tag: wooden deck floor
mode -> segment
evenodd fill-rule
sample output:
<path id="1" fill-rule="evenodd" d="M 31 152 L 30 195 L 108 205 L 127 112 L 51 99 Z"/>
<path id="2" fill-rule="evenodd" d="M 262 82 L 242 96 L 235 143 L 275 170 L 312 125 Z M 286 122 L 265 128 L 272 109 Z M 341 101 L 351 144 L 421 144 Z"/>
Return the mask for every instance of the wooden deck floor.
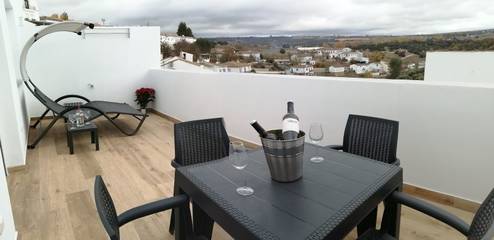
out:
<path id="1" fill-rule="evenodd" d="M 172 195 L 174 169 L 169 164 L 174 155 L 173 146 L 173 124 L 157 115 L 151 115 L 136 136 L 125 137 L 106 121 L 102 120 L 96 122 L 99 128 L 101 150 L 96 153 L 88 135 L 81 135 L 75 138 L 75 155 L 70 155 L 66 143 L 63 124 L 59 122 L 35 150 L 28 150 L 27 165 L 25 169 L 10 174 L 8 180 L 16 225 L 21 240 L 70 240 L 107 239 L 96 212 L 93 197 L 93 183 L 95 175 L 102 175 L 115 202 L 118 213 L 143 203 Z M 402 239 L 464 239 L 461 235 L 445 225 L 404 207 L 402 219 Z M 132 222 L 121 229 L 122 239 L 137 240 L 174 239 L 168 232 L 169 211 Z M 474 214 L 446 206 L 441 206 L 470 222 Z M 213 239 L 232 239 L 220 227 L 215 226 Z M 355 239 L 354 230 L 346 239 Z M 128 118 L 121 121 L 131 123 L 133 119 Z M 47 126 L 47 121 L 43 121 L 43 126 Z"/>

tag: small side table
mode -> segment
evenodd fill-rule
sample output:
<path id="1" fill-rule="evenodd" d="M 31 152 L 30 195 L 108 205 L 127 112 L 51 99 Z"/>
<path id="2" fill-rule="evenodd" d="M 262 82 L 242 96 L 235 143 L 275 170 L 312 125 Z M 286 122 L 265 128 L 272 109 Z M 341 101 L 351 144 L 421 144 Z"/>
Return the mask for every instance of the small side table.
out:
<path id="1" fill-rule="evenodd" d="M 96 151 L 99 151 L 99 142 L 98 131 L 97 127 L 94 123 L 90 122 L 88 122 L 83 126 L 79 127 L 73 124 L 68 123 L 66 126 L 67 140 L 67 144 L 70 150 L 70 154 L 74 154 L 74 151 L 73 136 L 75 133 L 90 132 L 91 134 L 91 143 L 96 145 Z"/>

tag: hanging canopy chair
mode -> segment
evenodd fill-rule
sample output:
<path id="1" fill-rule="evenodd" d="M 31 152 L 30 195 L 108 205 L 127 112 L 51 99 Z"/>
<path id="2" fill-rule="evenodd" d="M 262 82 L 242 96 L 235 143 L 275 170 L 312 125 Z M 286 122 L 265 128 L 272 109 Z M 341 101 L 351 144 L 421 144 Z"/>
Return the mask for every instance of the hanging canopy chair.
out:
<path id="1" fill-rule="evenodd" d="M 91 101 L 87 98 L 82 96 L 72 94 L 63 96 L 53 100 L 41 91 L 31 80 L 26 69 L 26 57 L 31 46 L 41 38 L 49 34 L 57 32 L 72 32 L 81 35 L 81 31 L 88 27 L 92 29 L 94 25 L 89 23 L 69 22 L 64 22 L 51 25 L 34 34 L 27 42 L 24 47 L 20 57 L 20 68 L 23 81 L 26 86 L 29 90 L 47 109 L 31 127 L 35 128 L 50 110 L 53 114 L 53 118 L 49 125 L 37 136 L 33 143 L 28 145 L 28 148 L 33 149 L 53 126 L 59 119 L 67 120 L 69 115 L 74 112 L 77 108 L 83 109 L 88 115 L 88 122 L 101 116 L 105 117 L 108 121 L 124 134 L 130 136 L 136 134 L 142 125 L 147 115 L 125 103 L 121 103 L 102 101 Z M 113 121 L 121 115 L 129 115 L 135 117 L 139 122 L 135 129 L 128 131 Z M 76 98 L 86 102 L 78 106 L 65 106 L 59 103 L 63 100 L 70 98 Z"/>

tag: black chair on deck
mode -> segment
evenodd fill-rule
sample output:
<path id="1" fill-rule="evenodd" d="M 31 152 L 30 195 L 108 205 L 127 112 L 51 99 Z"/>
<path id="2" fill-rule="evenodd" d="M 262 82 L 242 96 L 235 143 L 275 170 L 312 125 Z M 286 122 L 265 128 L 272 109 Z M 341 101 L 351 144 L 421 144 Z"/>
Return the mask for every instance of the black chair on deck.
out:
<path id="1" fill-rule="evenodd" d="M 145 204 L 131 209 L 119 215 L 117 215 L 113 201 L 109 193 L 101 176 L 96 176 L 94 187 L 95 193 L 95 201 L 98 213 L 102 223 L 110 239 L 111 240 L 120 240 L 120 235 L 119 228 L 127 223 L 140 218 L 170 209 L 188 205 L 189 201 L 187 195 L 180 195 L 165 199 Z M 207 238 L 194 236 L 190 219 L 190 214 L 189 216 L 185 216 L 188 223 L 186 226 L 186 239 L 200 240 L 204 240 Z"/>
<path id="2" fill-rule="evenodd" d="M 385 119 L 351 114 L 348 119 L 344 134 L 343 145 L 330 145 L 329 148 L 339 150 L 377 160 L 383 162 L 398 165 L 400 165 L 400 161 L 396 156 L 399 126 L 399 122 Z"/>
<path id="3" fill-rule="evenodd" d="M 407 194 L 400 192 L 394 192 L 391 197 L 391 200 L 421 212 L 430 216 L 452 227 L 467 237 L 467 240 L 491 240 L 494 236 L 494 190 L 493 188 L 476 213 L 470 226 L 459 218 L 446 211 L 424 201 L 413 197 Z M 363 234 L 358 240 L 392 240 L 396 239 L 386 233 L 386 224 L 389 220 L 384 217 L 382 221 L 382 226 L 380 230 L 371 229 Z M 387 214 L 382 215 L 386 216 Z"/>
<path id="4" fill-rule="evenodd" d="M 206 162 L 223 158 L 229 155 L 229 145 L 230 141 L 226 131 L 223 118 L 213 118 L 211 119 L 207 119 L 184 122 L 175 124 L 174 127 L 175 154 L 175 158 L 172 162 L 172 166 L 176 168 L 177 167 L 184 166 Z M 171 234 L 173 234 L 174 226 L 174 214 L 172 210 L 172 216 L 169 230 Z M 192 211 L 200 211 L 200 209 L 194 207 Z M 198 223 L 199 219 L 194 219 L 194 223 Z"/>

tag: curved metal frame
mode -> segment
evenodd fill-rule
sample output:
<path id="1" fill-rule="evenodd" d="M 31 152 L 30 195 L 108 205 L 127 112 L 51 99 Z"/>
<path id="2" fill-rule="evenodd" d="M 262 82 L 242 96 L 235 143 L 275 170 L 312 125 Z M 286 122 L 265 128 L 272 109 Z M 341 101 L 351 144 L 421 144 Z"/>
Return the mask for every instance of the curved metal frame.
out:
<path id="1" fill-rule="evenodd" d="M 35 90 L 37 87 L 31 80 L 26 68 L 26 61 L 28 53 L 33 44 L 46 35 L 57 32 L 72 32 L 81 35 L 83 29 L 90 28 L 94 28 L 94 24 L 90 23 L 70 22 L 63 22 L 61 23 L 53 24 L 32 35 L 25 44 L 20 57 L 20 69 L 22 80 L 31 93 L 36 96 Z M 100 115 L 90 120 L 93 120 L 102 115 L 114 125 L 119 131 L 128 136 L 135 135 L 139 130 L 147 116 L 145 113 L 141 118 L 135 115 L 131 115 L 140 121 L 136 129 L 132 131 L 127 131 L 120 127 L 114 120 L 120 116 L 120 113 L 116 113 L 116 116 L 110 117 L 104 112 L 96 108 L 82 105 L 80 108 L 90 109 L 99 113 Z M 59 113 L 54 113 L 54 118 L 32 144 L 28 145 L 30 149 L 34 148 L 39 142 L 60 118 L 65 118 L 65 114 L 77 108 L 75 107 L 69 107 Z M 54 101 L 57 103 L 62 100 L 68 98 L 78 98 L 90 103 L 90 100 L 80 95 L 70 94 L 58 98 Z M 51 109 L 49 107 L 31 127 L 35 128 Z"/>

